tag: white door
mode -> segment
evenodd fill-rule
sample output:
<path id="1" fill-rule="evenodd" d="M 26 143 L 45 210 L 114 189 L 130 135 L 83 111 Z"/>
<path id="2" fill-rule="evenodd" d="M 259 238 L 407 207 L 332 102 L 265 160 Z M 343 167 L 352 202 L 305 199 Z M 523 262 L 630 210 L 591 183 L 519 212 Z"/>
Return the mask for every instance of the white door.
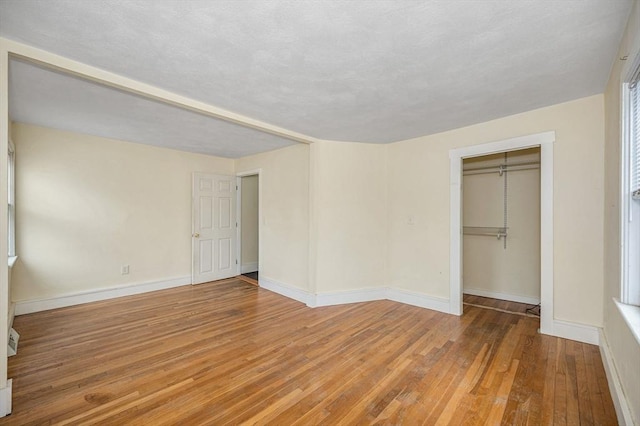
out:
<path id="1" fill-rule="evenodd" d="M 235 177 L 202 173 L 193 173 L 192 208 L 193 213 L 192 224 L 192 283 L 195 284 L 232 277 L 236 275 L 236 192 Z"/>

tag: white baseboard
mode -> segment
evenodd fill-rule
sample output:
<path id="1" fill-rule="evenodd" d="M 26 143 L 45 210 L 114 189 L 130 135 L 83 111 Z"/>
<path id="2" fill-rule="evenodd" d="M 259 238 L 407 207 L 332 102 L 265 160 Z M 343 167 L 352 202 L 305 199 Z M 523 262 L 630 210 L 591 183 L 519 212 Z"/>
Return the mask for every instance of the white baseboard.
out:
<path id="1" fill-rule="evenodd" d="M 402 303 L 433 310 L 446 313 L 450 313 L 450 303 L 448 299 L 439 298 L 405 290 L 389 288 L 387 290 L 387 299 Z"/>
<path id="2" fill-rule="evenodd" d="M 241 272 L 242 274 L 254 272 L 258 271 L 259 267 L 259 266 L 258 262 L 252 262 L 248 263 L 243 263 L 241 266 Z"/>
<path id="3" fill-rule="evenodd" d="M 311 301 L 307 304 L 311 307 L 329 306 L 336 305 L 372 301 L 379 300 L 383 300 L 387 298 L 386 288 L 367 288 L 361 289 L 344 291 L 323 293 L 312 295 Z"/>
<path id="4" fill-rule="evenodd" d="M 4 417 L 12 413 L 12 379 L 7 379 L 7 387 L 0 389 L 0 417 Z"/>
<path id="5" fill-rule="evenodd" d="M 264 276 L 259 276 L 259 285 L 260 287 L 274 292 L 284 296 L 295 300 L 305 304 L 309 304 L 312 295 L 305 290 L 282 283 Z"/>
<path id="6" fill-rule="evenodd" d="M 553 331 L 552 335 L 558 337 L 595 345 L 599 345 L 599 328 L 597 327 L 574 323 L 555 319 L 553 322 Z"/>
<path id="7" fill-rule="evenodd" d="M 344 304 L 365 302 L 379 300 L 390 300 L 423 308 L 449 313 L 450 305 L 448 300 L 399 289 L 391 289 L 386 287 L 380 288 L 368 288 L 336 292 L 313 294 L 305 290 L 288 285 L 266 277 L 260 277 L 259 283 L 260 287 L 270 290 L 282 295 L 306 304 L 310 307 L 330 306 Z"/>
<path id="8" fill-rule="evenodd" d="M 473 288 L 464 287 L 463 293 L 472 295 L 516 302 L 534 305 L 540 304 L 540 298 L 531 297 L 527 296 L 502 293 L 496 292 Z"/>
<path id="9" fill-rule="evenodd" d="M 34 300 L 20 301 L 16 302 L 15 315 L 20 315 L 65 307 L 109 299 L 126 296 L 160 290 L 191 284 L 191 276 L 159 281 L 133 284 L 122 286 L 92 290 L 83 292 L 68 294 L 50 298 Z"/>
<path id="10" fill-rule="evenodd" d="M 624 394 L 614 361 L 612 353 L 605 335 L 602 329 L 600 331 L 600 351 L 611 395 L 613 401 L 619 424 L 625 426 L 633 426 L 634 423 L 628 403 Z"/>

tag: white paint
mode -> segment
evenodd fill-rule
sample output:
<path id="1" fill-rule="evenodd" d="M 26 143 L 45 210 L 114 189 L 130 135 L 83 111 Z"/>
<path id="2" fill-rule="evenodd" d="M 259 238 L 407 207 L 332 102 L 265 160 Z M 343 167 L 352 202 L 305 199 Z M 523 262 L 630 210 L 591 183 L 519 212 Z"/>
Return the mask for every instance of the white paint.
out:
<path id="1" fill-rule="evenodd" d="M 18 301 L 16 304 L 16 315 L 21 315 L 87 303 L 105 300 L 149 292 L 177 287 L 191 284 L 191 276 L 173 278 L 151 282 L 135 283 L 114 287 L 99 289 L 94 289 L 86 291 L 67 294 L 48 298 L 36 299 L 25 301 Z"/>
<path id="2" fill-rule="evenodd" d="M 602 92 L 632 1 L 570 0 L 555 2 L 496 2 L 487 0 L 470 2 L 356 1 L 349 2 L 219 1 L 203 7 L 185 7 L 184 2 L 125 2 L 115 8 L 108 2 L 30 2 L 7 0 L 0 3 L 0 35 L 210 104 L 324 139 L 377 142 L 392 142 L 451 129 Z M 460 78 L 473 70 L 473 78 Z"/>
<path id="3" fill-rule="evenodd" d="M 387 299 L 387 288 L 365 288 L 363 289 L 358 289 L 343 291 L 319 293 L 311 296 L 311 302 L 307 304 L 311 307 L 329 306 L 345 304 L 366 302 Z"/>
<path id="4" fill-rule="evenodd" d="M 237 158 L 294 144 L 291 140 L 235 124 L 219 119 L 108 87 L 97 83 L 45 69 L 23 62 L 12 60 L 10 64 L 11 83 L 10 114 L 13 121 L 42 125 L 47 127 L 156 146 L 230 158 Z"/>
<path id="5" fill-rule="evenodd" d="M 0 417 L 9 415 L 12 411 L 12 379 L 8 379 L 6 383 L 6 387 L 0 389 Z"/>
<path id="6" fill-rule="evenodd" d="M 379 300 L 389 300 L 446 313 L 449 311 L 449 305 L 446 299 L 435 298 L 413 292 L 385 287 L 375 288 L 366 288 L 343 291 L 328 292 L 315 294 L 305 290 L 264 277 L 260 277 L 260 287 L 306 304 L 310 307 L 332 306 L 336 305 L 367 302 Z"/>
<path id="7" fill-rule="evenodd" d="M 597 327 L 574 323 L 572 322 L 554 319 L 552 323 L 552 329 L 545 332 L 541 329 L 541 333 L 572 340 L 595 345 L 599 345 L 599 328 Z M 541 317 L 541 328 L 542 326 L 542 315 Z"/>
<path id="8" fill-rule="evenodd" d="M 11 412 L 11 383 L 8 379 L 7 349 L 9 325 L 9 318 L 11 307 L 11 293 L 9 285 L 10 281 L 8 264 L 0 260 L 0 309 L 0 415 L 5 415 Z M 9 89 L 8 74 L 8 54 L 6 42 L 0 39 L 0 92 L 6 95 L 0 97 L 0 170 L 4 166 L 6 171 L 8 158 L 10 122 L 9 121 L 8 98 L 7 94 Z M 7 235 L 4 231 L 8 230 L 8 174 L 3 171 L 0 175 L 0 229 L 3 230 L 2 235 Z M 9 250 L 7 237 L 1 237 L 0 242 L 0 259 L 8 258 Z"/>
<path id="9" fill-rule="evenodd" d="M 259 281 L 259 287 L 272 291 L 281 295 L 300 302 L 309 305 L 312 300 L 312 295 L 306 290 L 286 284 L 264 276 L 260 276 Z"/>
<path id="10" fill-rule="evenodd" d="M 420 307 L 427 309 L 435 310 L 440 312 L 449 313 L 451 309 L 449 300 L 441 298 L 430 296 L 424 294 L 401 289 L 391 288 L 387 288 L 387 299 L 402 303 Z"/>
<path id="11" fill-rule="evenodd" d="M 192 190 L 192 283 L 197 284 L 236 276 L 238 263 L 236 246 L 237 242 L 236 213 L 236 178 L 232 176 L 219 175 L 194 171 Z"/>
<path id="12" fill-rule="evenodd" d="M 450 285 L 451 313 L 462 315 L 462 290 L 461 197 L 461 183 L 462 179 L 461 170 L 462 159 L 466 158 L 540 146 L 541 166 L 541 240 L 541 324 L 540 328 L 542 333 L 554 335 L 553 283 L 553 155 L 552 148 L 555 137 L 555 132 L 548 132 L 450 150 L 449 154 L 451 174 L 450 178 L 451 204 L 451 219 L 450 224 L 451 246 L 451 253 L 450 266 L 451 270 Z"/>
<path id="13" fill-rule="evenodd" d="M 619 424 L 623 426 L 633 426 L 634 423 L 627 399 L 623 390 L 622 386 L 615 363 L 615 360 L 604 331 L 600 328 L 599 337 L 599 344 L 600 352 L 608 383 L 610 392 L 614 405 Z"/>
<path id="14" fill-rule="evenodd" d="M 503 293 L 484 290 L 465 286 L 463 292 L 464 294 L 468 294 L 478 296 L 504 300 L 533 305 L 536 305 L 540 303 L 540 299 L 528 296 L 518 295 L 513 294 L 509 293 Z"/>
<path id="15" fill-rule="evenodd" d="M 625 304 L 614 298 L 614 303 L 615 303 L 622 317 L 626 323 L 630 331 L 635 338 L 638 345 L 640 345 L 640 306 L 637 306 Z"/>

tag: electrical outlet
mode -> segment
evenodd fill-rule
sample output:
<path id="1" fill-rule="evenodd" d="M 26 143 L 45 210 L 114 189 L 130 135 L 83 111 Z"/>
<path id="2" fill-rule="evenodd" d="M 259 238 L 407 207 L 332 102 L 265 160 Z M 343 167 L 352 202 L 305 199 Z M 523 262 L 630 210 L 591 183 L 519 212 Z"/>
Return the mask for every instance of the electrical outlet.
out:
<path id="1" fill-rule="evenodd" d="M 129 265 L 123 265 L 121 268 L 121 274 L 124 275 L 129 274 Z"/>

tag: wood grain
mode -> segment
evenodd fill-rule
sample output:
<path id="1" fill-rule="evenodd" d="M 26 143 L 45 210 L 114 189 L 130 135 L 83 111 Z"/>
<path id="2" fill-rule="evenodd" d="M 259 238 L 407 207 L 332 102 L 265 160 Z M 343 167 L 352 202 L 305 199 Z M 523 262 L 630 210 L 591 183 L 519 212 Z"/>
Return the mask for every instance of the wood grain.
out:
<path id="1" fill-rule="evenodd" d="M 598 347 L 537 334 L 538 319 L 468 306 L 461 318 L 390 301 L 379 301 L 314 309 L 238 279 L 224 281 L 172 289 L 16 317 L 14 326 L 21 335 L 18 355 L 9 359 L 9 376 L 13 378 L 13 414 L 0 420 L 0 425 L 72 424 L 145 425 L 273 424 L 277 425 L 434 424 L 584 424 L 615 425 L 616 419 Z"/>

